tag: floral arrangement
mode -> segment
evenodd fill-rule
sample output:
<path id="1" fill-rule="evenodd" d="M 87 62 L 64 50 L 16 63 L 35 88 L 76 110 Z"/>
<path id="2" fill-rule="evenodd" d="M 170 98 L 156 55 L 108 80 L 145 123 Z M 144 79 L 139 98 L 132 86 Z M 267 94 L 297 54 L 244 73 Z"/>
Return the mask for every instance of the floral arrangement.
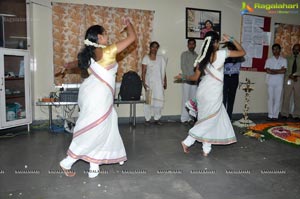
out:
<path id="1" fill-rule="evenodd" d="M 255 126 L 249 127 L 249 130 L 252 131 L 262 134 L 269 138 L 273 138 L 295 145 L 300 146 L 300 127 L 299 123 L 288 122 L 284 123 L 280 122 L 272 122 L 270 123 L 266 123 L 258 124 Z"/>
<path id="2" fill-rule="evenodd" d="M 106 48 L 106 46 L 104 45 L 99 44 L 89 41 L 91 40 L 85 39 L 84 42 L 85 45 L 89 46 L 93 46 L 97 48 L 100 48 L 98 47 L 102 48 Z"/>

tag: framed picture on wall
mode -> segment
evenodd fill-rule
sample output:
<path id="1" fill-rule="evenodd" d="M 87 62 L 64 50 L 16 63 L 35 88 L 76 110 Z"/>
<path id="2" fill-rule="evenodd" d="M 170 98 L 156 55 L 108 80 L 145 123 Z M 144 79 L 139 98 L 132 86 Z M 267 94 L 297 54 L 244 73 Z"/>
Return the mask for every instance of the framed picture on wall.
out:
<path id="1" fill-rule="evenodd" d="M 221 11 L 213 10 L 209 10 L 193 8 L 186 8 L 186 37 L 187 39 L 191 38 L 198 39 L 204 39 L 206 33 L 213 30 L 221 34 Z"/>

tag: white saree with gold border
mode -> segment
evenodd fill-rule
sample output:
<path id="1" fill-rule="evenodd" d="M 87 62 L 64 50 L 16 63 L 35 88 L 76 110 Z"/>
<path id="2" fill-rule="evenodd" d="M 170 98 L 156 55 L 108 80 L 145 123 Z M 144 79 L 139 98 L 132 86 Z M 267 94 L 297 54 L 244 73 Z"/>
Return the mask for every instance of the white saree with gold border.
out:
<path id="1" fill-rule="evenodd" d="M 100 164 L 108 164 L 121 162 L 127 160 L 126 153 L 123 142 L 119 133 L 118 124 L 118 117 L 113 105 L 114 101 L 115 75 L 117 71 L 118 65 L 115 61 L 104 67 L 100 65 L 101 61 L 96 62 L 91 59 L 91 64 L 89 69 L 91 72 L 90 76 L 84 81 L 80 87 L 78 103 L 80 109 L 79 116 L 74 129 L 73 139 L 68 150 L 67 154 L 75 159 L 81 159 L 91 163 Z M 111 48 L 107 47 L 106 51 L 116 51 L 116 47 L 115 45 Z M 104 57 L 106 56 L 104 52 Z"/>
<path id="2" fill-rule="evenodd" d="M 223 78 L 224 62 L 227 56 L 227 50 L 218 50 L 217 53 L 217 57 L 216 61 L 211 64 L 209 64 L 205 70 L 205 75 L 202 79 L 197 89 L 197 93 L 196 93 L 198 113 L 197 117 L 198 121 L 196 123 L 193 128 L 190 128 L 189 135 L 201 142 L 205 142 L 213 144 L 230 144 L 236 142 L 236 137 L 232 125 L 225 108 L 223 104 Z"/>

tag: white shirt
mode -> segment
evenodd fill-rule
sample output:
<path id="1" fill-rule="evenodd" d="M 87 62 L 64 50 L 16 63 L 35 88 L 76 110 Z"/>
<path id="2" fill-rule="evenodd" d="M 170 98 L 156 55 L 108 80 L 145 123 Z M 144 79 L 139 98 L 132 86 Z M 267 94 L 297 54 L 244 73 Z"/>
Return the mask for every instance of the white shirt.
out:
<path id="1" fill-rule="evenodd" d="M 269 68 L 270 69 L 281 69 L 282 67 L 287 68 L 287 60 L 284 58 L 280 56 L 279 56 L 277 60 L 273 55 L 271 58 L 268 58 L 265 64 L 265 69 Z M 266 77 L 266 83 L 271 84 L 277 84 L 275 85 L 283 84 L 284 78 L 284 74 L 267 74 Z"/>

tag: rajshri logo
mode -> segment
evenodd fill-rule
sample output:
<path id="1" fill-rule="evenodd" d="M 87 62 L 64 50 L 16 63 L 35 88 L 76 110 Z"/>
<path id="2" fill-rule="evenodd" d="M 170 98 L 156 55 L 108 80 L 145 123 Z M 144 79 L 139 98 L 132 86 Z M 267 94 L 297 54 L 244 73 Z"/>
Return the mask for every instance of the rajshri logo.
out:
<path id="1" fill-rule="evenodd" d="M 245 3 L 247 2 L 242 2 L 241 13 L 241 15 L 243 15 L 249 12 L 253 12 L 255 8 L 256 9 L 262 9 L 266 10 L 269 14 L 297 14 L 300 12 L 296 9 L 299 9 L 299 3 L 290 3 L 292 4 L 284 3 L 274 3 L 270 4 L 254 3 L 253 9 L 249 4 Z"/>
<path id="2" fill-rule="evenodd" d="M 241 13 L 241 15 L 243 15 L 249 12 L 253 12 L 254 10 L 250 5 L 245 2 L 242 2 Z"/>

